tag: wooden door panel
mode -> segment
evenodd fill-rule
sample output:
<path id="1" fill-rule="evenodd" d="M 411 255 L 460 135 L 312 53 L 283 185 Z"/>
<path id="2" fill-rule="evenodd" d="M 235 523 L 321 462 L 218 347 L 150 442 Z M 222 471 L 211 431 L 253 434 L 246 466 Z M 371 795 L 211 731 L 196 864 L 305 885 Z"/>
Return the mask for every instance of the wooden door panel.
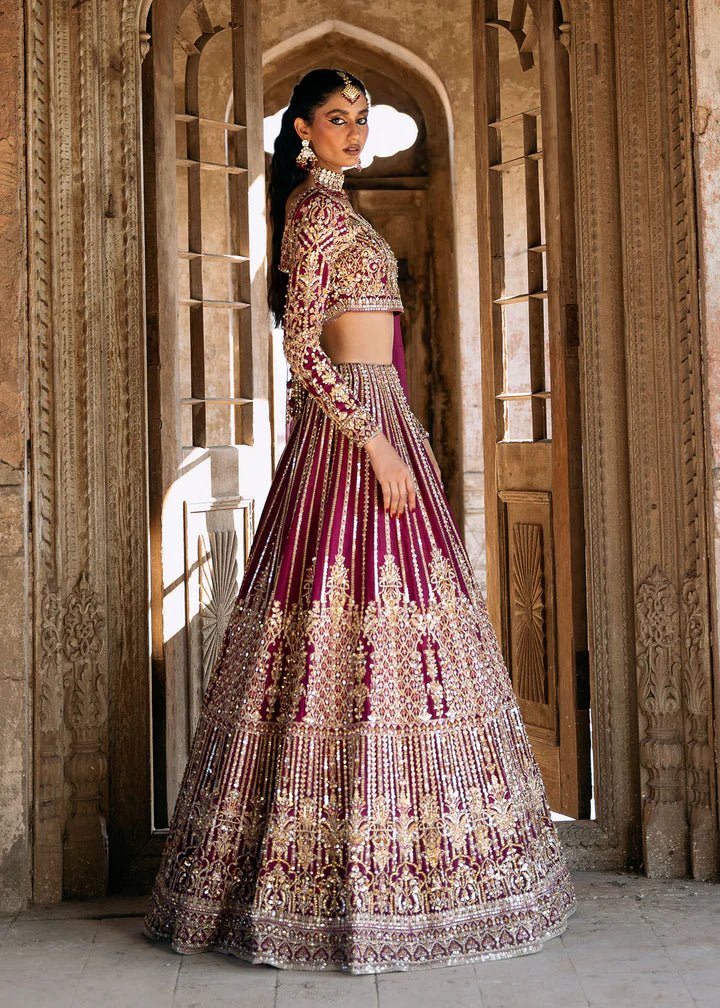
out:
<path id="1" fill-rule="evenodd" d="M 501 538 L 505 560 L 504 565 L 506 628 L 505 653 L 509 655 L 512 679 L 526 725 L 534 737 L 550 745 L 558 746 L 557 674 L 551 501 L 550 494 L 502 491 L 499 496 L 502 503 Z"/>
<path id="2" fill-rule="evenodd" d="M 560 4 L 531 5 L 523 0 L 477 0 L 475 13 L 478 192 L 482 304 L 483 410 L 488 537 L 497 539 L 497 548 L 488 548 L 488 609 L 499 625 L 505 658 L 553 809 L 575 818 L 589 815 L 590 784 L 587 697 L 587 645 L 578 346 L 571 119 L 566 50 L 559 39 Z"/>
<path id="3" fill-rule="evenodd" d="M 499 491 L 503 596 L 503 648 L 526 728 L 543 776 L 550 805 L 557 810 L 563 805 L 560 784 L 560 748 L 554 564 L 555 549 L 553 541 L 551 496 L 549 492 Z"/>

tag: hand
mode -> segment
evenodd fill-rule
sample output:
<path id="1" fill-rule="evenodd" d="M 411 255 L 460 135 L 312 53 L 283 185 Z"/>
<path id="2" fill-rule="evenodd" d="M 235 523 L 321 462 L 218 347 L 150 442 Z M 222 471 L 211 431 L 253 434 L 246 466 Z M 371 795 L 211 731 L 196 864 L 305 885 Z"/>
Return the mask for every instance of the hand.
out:
<path id="1" fill-rule="evenodd" d="M 390 511 L 391 517 L 403 515 L 407 506 L 413 512 L 416 505 L 416 497 L 414 480 L 410 469 L 383 433 L 379 432 L 363 445 L 368 454 L 373 469 L 382 489 L 385 511 Z"/>

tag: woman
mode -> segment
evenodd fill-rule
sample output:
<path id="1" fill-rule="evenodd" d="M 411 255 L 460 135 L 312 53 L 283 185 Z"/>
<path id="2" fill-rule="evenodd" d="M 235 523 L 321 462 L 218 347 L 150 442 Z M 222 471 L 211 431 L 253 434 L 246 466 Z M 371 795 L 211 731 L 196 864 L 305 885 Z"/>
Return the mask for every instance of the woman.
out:
<path id="1" fill-rule="evenodd" d="M 273 233 L 270 305 L 284 325 L 284 347 L 292 375 L 288 407 L 290 433 L 262 512 L 233 614 L 211 675 L 145 924 L 148 937 L 169 938 L 180 953 L 213 949 L 281 967 L 373 972 L 472 962 L 533 952 L 564 929 L 576 899 L 506 668 L 470 563 L 449 509 L 427 434 L 407 403 L 396 313 L 401 311 L 396 262 L 388 245 L 351 206 L 343 189 L 343 169 L 357 165 L 368 134 L 368 95 L 361 81 L 342 70 L 319 69 L 309 72 L 295 87 L 274 151 L 269 191 Z"/>

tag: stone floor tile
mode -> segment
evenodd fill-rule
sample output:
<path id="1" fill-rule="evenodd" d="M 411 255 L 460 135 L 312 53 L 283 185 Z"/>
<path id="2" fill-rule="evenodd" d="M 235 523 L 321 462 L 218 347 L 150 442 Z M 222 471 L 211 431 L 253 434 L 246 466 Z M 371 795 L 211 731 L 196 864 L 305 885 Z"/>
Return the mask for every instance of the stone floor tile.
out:
<path id="1" fill-rule="evenodd" d="M 379 1008 L 449 1008 L 484 1008 L 477 979 L 472 965 L 452 967 L 434 967 L 416 970 L 381 973 L 377 975 Z"/>
<path id="2" fill-rule="evenodd" d="M 0 979 L 0 1004 L 5 1008 L 78 1008 L 74 991 L 75 985 L 74 978 L 66 986 L 58 975 L 50 976 L 29 978 L 6 982 Z"/>
<path id="3" fill-rule="evenodd" d="M 278 970 L 278 984 L 276 992 L 276 1008 L 377 1008 L 377 994 L 375 975 L 349 975 L 336 972 Z"/>
<path id="4" fill-rule="evenodd" d="M 90 952 L 98 926 L 97 921 L 45 921 L 27 922 L 15 920 L 8 928 L 0 950 L 0 1004 L 5 1008 L 65 1008 L 73 1003 L 74 992 Z"/>
<path id="5" fill-rule="evenodd" d="M 570 958 L 573 966 L 578 975 L 594 975 L 606 973 L 617 973 L 623 975 L 635 972 L 640 975 L 657 972 L 676 972 L 672 962 L 663 948 L 650 949 L 644 948 L 639 950 L 627 947 L 621 944 L 615 944 L 605 940 L 594 948 L 590 947 L 570 950 Z"/>
<path id="6" fill-rule="evenodd" d="M 686 959 L 684 963 L 670 953 L 669 958 L 690 994 L 696 1001 L 703 1000 L 713 1000 L 716 1007 L 720 1005 L 720 969 L 718 965 L 719 961 L 717 954 L 711 957 L 703 956 L 693 963 Z"/>
<path id="7" fill-rule="evenodd" d="M 649 972 L 624 974 L 617 970 L 610 969 L 601 973 L 580 975 L 579 980 L 591 1008 L 638 1008 L 648 1006 L 655 1008 L 694 1008 L 694 1002 L 683 981 L 675 972 L 660 970 Z"/>
<path id="8" fill-rule="evenodd" d="M 57 951 L 62 952 L 77 947 L 82 947 L 93 940 L 100 923 L 94 920 L 74 920 L 26 921 L 18 918 L 8 929 L 0 954 L 0 960 L 10 956 L 31 955 L 39 950 L 45 954 Z"/>
<path id="9" fill-rule="evenodd" d="M 183 957 L 172 1003 L 173 1008 L 260 1008 L 274 1008 L 276 999 L 277 971 L 271 967 L 244 963 L 236 957 L 225 956 L 219 953 L 206 954 Z"/>
<path id="10" fill-rule="evenodd" d="M 581 984 L 576 975 L 571 971 L 560 974 L 553 978 L 549 976 L 545 978 L 534 977 L 530 974 L 522 980 L 516 980 L 504 977 L 493 980 L 481 977 L 479 984 L 484 1008 L 587 1008 L 588 1001 Z"/>
<path id="11" fill-rule="evenodd" d="M 714 938 L 716 950 L 720 953 L 720 892 L 715 897 L 715 906 L 703 906 L 701 901 L 693 900 L 690 895 L 683 906 L 665 905 L 643 906 L 641 910 L 643 918 L 661 943 L 668 943 L 674 946 L 682 943 L 692 945 L 697 942 Z M 697 922 L 700 915 L 707 919 L 710 926 L 703 932 L 698 931 Z"/>
<path id="12" fill-rule="evenodd" d="M 161 956 L 140 958 L 132 948 L 98 948 L 93 946 L 76 986 L 76 998 L 79 1003 L 95 1004 L 96 1008 L 107 1008 L 106 994 L 121 1003 L 123 999 L 127 1005 L 148 1005 L 154 1008 L 164 1008 L 171 1005 L 181 964 L 179 957 Z"/>

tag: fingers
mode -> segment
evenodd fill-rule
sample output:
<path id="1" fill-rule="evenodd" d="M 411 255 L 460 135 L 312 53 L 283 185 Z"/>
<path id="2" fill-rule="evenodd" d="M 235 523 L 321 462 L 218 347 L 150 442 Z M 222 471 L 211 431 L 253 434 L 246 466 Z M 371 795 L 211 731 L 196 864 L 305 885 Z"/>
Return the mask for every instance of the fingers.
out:
<path id="1" fill-rule="evenodd" d="M 404 482 L 398 486 L 399 500 L 397 514 L 398 516 L 402 516 L 405 512 L 407 507 L 408 491 L 405 483 Z"/>
<path id="2" fill-rule="evenodd" d="M 396 482 L 387 481 L 382 484 L 383 494 L 383 500 L 385 511 L 390 513 L 390 517 L 394 517 L 397 509 L 399 498 L 399 486 Z"/>
<path id="3" fill-rule="evenodd" d="M 402 496 L 399 483 L 395 481 L 389 481 L 382 484 L 383 490 L 383 499 L 385 511 L 390 513 L 390 517 L 396 517 L 401 502 Z"/>
<path id="4" fill-rule="evenodd" d="M 390 512 L 390 517 L 402 516 L 407 510 L 414 511 L 417 503 L 415 487 L 412 475 L 409 471 L 400 481 L 391 481 L 383 485 L 383 499 L 385 510 Z"/>
<path id="5" fill-rule="evenodd" d="M 386 446 L 389 451 L 384 451 L 382 441 L 376 452 L 370 453 L 370 461 L 381 488 L 384 509 L 392 518 L 404 515 L 407 510 L 414 511 L 416 507 L 417 499 L 414 476 L 410 468 L 390 445 Z"/>
<path id="6" fill-rule="evenodd" d="M 402 488 L 399 482 L 393 482 L 391 485 L 391 509 L 390 511 L 391 517 L 395 517 L 400 513 L 402 513 L 403 505 L 403 496 Z"/>

